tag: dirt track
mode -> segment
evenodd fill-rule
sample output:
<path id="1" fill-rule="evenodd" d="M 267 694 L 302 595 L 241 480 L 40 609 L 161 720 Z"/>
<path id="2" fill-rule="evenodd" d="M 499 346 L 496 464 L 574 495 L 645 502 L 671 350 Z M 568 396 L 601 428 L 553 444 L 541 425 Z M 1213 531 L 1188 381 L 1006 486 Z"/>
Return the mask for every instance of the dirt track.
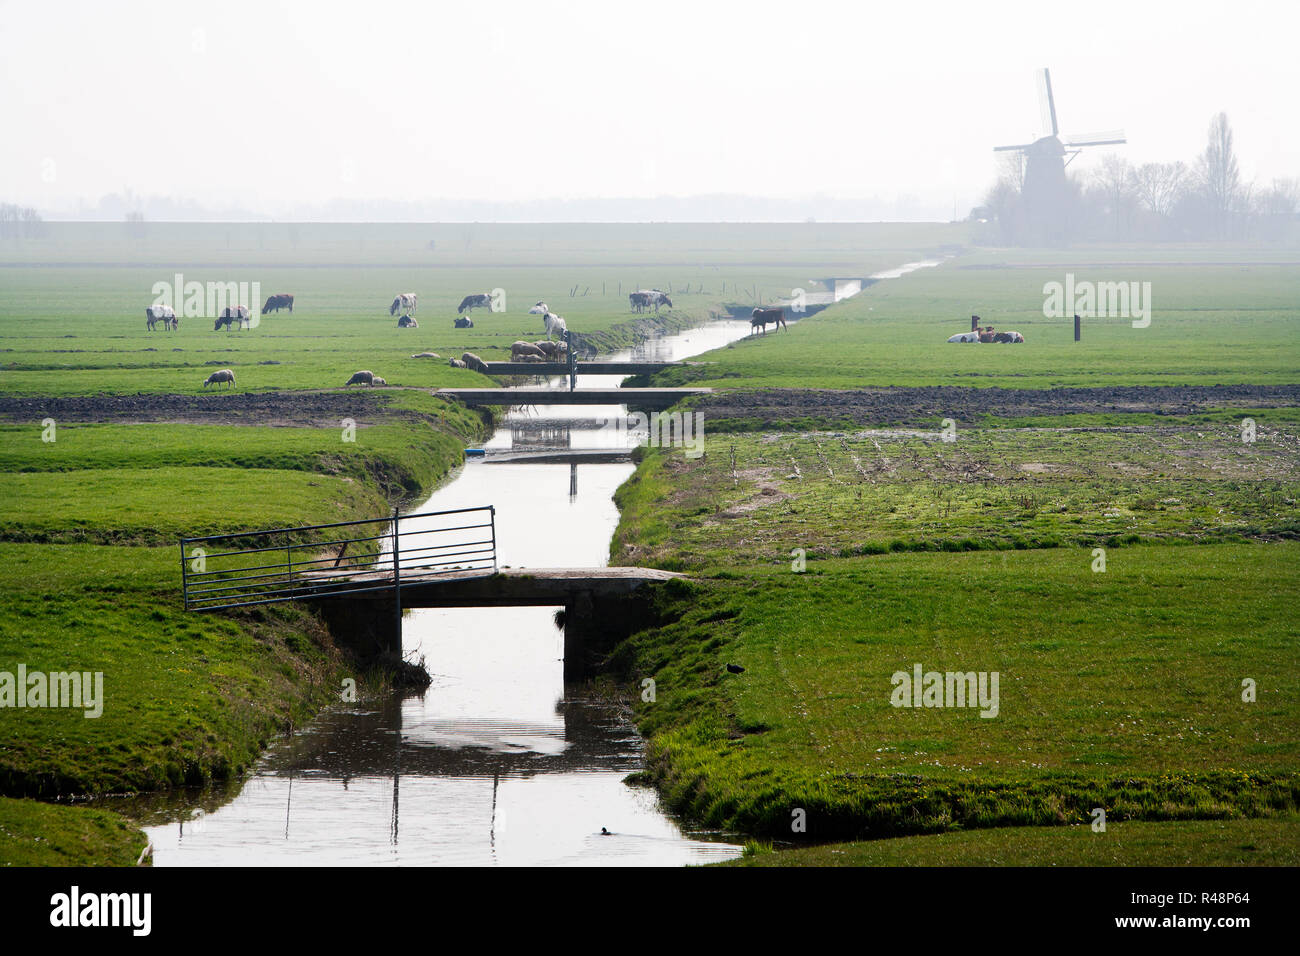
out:
<path id="1" fill-rule="evenodd" d="M 273 392 L 194 395 L 168 394 L 111 395 L 76 397 L 0 397 L 0 420 L 26 422 L 51 417 L 60 422 L 160 422 L 270 426 L 281 425 L 334 427 L 344 418 L 351 418 L 362 425 L 393 417 L 423 417 L 414 412 L 385 409 L 383 393 L 366 390 L 349 393 L 325 392 Z"/>
<path id="2" fill-rule="evenodd" d="M 1300 405 L 1300 385 L 1261 386 L 1235 385 L 1231 386 L 1138 386 L 1107 388 L 1014 389 L 947 387 L 896 387 L 853 390 L 826 390 L 766 389 L 719 393 L 702 399 L 695 407 L 712 418 L 759 419 L 775 423 L 797 419 L 848 420 L 865 425 L 926 425 L 945 417 L 966 423 L 976 423 L 985 414 L 1003 417 L 1092 413 L 1144 413 L 1183 415 L 1224 407 L 1258 408 Z"/>

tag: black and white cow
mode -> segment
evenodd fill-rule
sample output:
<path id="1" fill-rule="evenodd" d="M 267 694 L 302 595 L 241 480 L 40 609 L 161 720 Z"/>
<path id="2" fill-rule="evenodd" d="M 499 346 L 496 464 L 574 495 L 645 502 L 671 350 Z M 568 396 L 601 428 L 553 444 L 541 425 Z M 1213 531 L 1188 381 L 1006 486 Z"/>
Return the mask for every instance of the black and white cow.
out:
<path id="1" fill-rule="evenodd" d="M 410 314 L 415 312 L 417 307 L 417 295 L 414 293 L 398 293 L 394 299 L 390 307 L 390 316 L 396 314 L 399 309 L 405 314 Z"/>

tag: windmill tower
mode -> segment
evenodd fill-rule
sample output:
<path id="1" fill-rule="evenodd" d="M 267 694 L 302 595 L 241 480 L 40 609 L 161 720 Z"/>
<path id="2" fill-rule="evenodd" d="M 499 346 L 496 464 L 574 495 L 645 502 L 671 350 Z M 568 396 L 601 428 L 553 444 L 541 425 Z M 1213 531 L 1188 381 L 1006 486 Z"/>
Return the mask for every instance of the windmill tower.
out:
<path id="1" fill-rule="evenodd" d="M 1044 68 L 1036 72 L 1043 135 L 1031 143 L 995 147 L 994 152 L 1019 151 L 1024 155 L 1025 165 L 1024 183 L 1022 192 L 1030 238 L 1039 241 L 1063 238 L 1067 219 L 1068 193 L 1065 168 L 1084 147 L 1125 144 L 1126 140 L 1122 130 L 1102 133 L 1062 136 L 1059 132 L 1057 117 L 1048 69 Z"/>

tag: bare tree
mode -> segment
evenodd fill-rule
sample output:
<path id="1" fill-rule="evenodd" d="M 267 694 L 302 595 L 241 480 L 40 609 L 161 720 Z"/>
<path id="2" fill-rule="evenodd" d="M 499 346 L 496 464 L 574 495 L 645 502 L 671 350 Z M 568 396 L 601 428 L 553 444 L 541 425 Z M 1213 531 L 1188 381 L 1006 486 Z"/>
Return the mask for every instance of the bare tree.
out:
<path id="1" fill-rule="evenodd" d="M 1216 235 L 1221 239 L 1228 234 L 1234 216 L 1239 208 L 1241 197 L 1241 186 L 1239 170 L 1233 147 L 1233 136 L 1226 113 L 1219 112 L 1210 123 L 1207 147 L 1197 162 L 1197 173 L 1200 187 L 1208 200 Z"/>
<path id="2" fill-rule="evenodd" d="M 1005 183 L 1017 193 L 1021 193 L 1024 187 L 1026 168 L 1026 158 L 1023 152 L 1019 150 L 1003 152 L 999 158 L 999 182 Z"/>
<path id="3" fill-rule="evenodd" d="M 1092 186 L 1101 195 L 1117 239 L 1124 231 L 1126 226 L 1131 227 L 1132 215 L 1137 202 L 1136 180 L 1133 168 L 1125 158 L 1108 154 L 1092 175 Z"/>
<path id="4" fill-rule="evenodd" d="M 1143 208 L 1154 215 L 1163 218 L 1168 218 L 1186 185 L 1188 171 L 1186 166 L 1181 160 L 1169 163 L 1145 163 L 1134 171 L 1134 186 L 1138 200 Z"/>

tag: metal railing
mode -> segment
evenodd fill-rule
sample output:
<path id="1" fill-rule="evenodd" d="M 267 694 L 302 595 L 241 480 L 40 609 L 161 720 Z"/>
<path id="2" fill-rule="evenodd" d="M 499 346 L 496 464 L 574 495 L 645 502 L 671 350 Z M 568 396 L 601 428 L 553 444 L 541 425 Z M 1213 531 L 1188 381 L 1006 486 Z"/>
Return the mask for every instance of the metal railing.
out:
<path id="1" fill-rule="evenodd" d="M 494 505 L 412 514 L 319 525 L 187 538 L 180 540 L 183 597 L 186 610 L 207 611 L 269 603 L 399 589 L 404 577 L 476 572 L 489 575 L 497 570 Z"/>

